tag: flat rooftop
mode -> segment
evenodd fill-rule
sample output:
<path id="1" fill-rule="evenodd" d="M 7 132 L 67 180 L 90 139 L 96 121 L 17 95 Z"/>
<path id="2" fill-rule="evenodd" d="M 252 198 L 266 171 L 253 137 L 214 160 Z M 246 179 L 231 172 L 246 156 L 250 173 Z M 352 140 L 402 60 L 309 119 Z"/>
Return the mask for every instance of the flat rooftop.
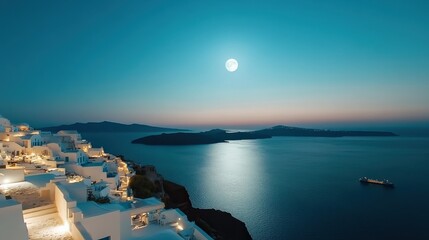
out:
<path id="1" fill-rule="evenodd" d="M 0 194 L 0 208 L 7 207 L 15 205 L 20 204 L 19 202 L 13 199 L 4 199 L 4 196 Z"/>
<path id="2" fill-rule="evenodd" d="M 82 211 L 84 218 L 88 218 L 105 214 L 106 214 L 113 211 L 108 209 L 107 209 L 92 201 L 89 201 L 85 202 L 77 203 L 77 207 Z M 104 204 L 107 205 L 109 204 Z"/>
<path id="3" fill-rule="evenodd" d="M 29 182 L 38 187 L 45 187 L 47 183 L 51 182 L 49 181 L 55 178 L 55 175 L 50 173 L 43 173 L 41 174 L 25 175 L 25 181 Z"/>
<path id="4" fill-rule="evenodd" d="M 183 238 L 181 237 L 171 229 L 167 229 L 146 237 L 143 236 L 138 239 L 145 240 L 183 240 Z"/>
<path id="5" fill-rule="evenodd" d="M 133 230 L 131 234 L 131 236 L 128 240 L 161 240 L 183 240 L 183 238 L 178 235 L 176 231 L 176 227 L 166 224 L 168 225 L 164 225 L 154 224 L 152 223 L 140 229 Z"/>
<path id="6" fill-rule="evenodd" d="M 81 164 L 82 167 L 88 167 L 101 166 L 105 163 L 103 162 L 89 162 L 87 163 Z"/>
<path id="7" fill-rule="evenodd" d="M 152 198 L 142 199 L 137 199 L 133 202 L 110 203 L 100 204 L 90 201 L 77 203 L 77 207 L 83 212 L 84 217 L 91 217 L 100 215 L 115 211 L 125 211 L 133 209 L 145 208 L 152 209 L 158 209 L 164 207 L 164 203 L 153 197 Z"/>
<path id="8" fill-rule="evenodd" d="M 0 193 L 4 195 L 9 195 L 15 200 L 22 204 L 23 210 L 27 209 L 41 206 L 49 204 L 49 200 L 41 198 L 39 192 L 39 188 L 30 182 L 25 181 L 23 182 L 12 183 L 6 184 L 0 184 Z"/>

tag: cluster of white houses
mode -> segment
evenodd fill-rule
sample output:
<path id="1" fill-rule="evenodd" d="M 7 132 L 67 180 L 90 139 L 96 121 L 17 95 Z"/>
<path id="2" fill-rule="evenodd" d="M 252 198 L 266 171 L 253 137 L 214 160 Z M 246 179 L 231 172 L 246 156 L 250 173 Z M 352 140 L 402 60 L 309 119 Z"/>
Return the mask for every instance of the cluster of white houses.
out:
<path id="1" fill-rule="evenodd" d="M 23 182 L 28 175 L 38 175 L 51 174 L 55 176 L 43 187 L 39 189 L 40 197 L 46 199 L 55 206 L 65 228 L 75 240 L 85 239 L 89 240 L 179 239 L 212 239 L 208 235 L 192 222 L 178 209 L 165 209 L 164 203 L 156 198 L 141 199 L 132 197 L 128 188 L 129 179 L 134 173 L 120 158 L 104 152 L 103 148 L 93 148 L 90 143 L 82 139 L 80 134 L 75 131 L 61 131 L 54 133 L 34 130 L 27 124 L 11 124 L 9 120 L 0 116 L 0 185 L 6 185 L 12 183 Z M 29 239 L 29 233 L 23 217 L 23 211 L 21 203 L 7 196 L 0 194 L 0 225 L 1 239 Z M 108 199 L 107 204 L 90 200 L 89 194 L 94 199 Z"/>

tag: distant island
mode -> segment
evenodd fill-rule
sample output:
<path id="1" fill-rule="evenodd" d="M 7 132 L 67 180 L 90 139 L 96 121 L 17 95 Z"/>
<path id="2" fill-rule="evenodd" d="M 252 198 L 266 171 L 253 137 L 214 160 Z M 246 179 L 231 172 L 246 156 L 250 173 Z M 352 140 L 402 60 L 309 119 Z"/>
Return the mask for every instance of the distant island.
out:
<path id="1" fill-rule="evenodd" d="M 224 142 L 231 140 L 262 139 L 270 138 L 276 136 L 310 137 L 344 137 L 349 136 L 356 137 L 361 136 L 380 137 L 397 136 L 395 133 L 382 131 L 339 131 L 316 129 L 301 128 L 285 126 L 276 126 L 274 127 L 255 131 L 243 132 L 232 132 L 232 133 L 219 129 L 214 129 L 209 131 L 197 133 L 173 133 L 147 136 L 133 140 L 132 143 L 138 144 L 155 145 L 187 145 L 208 144 Z"/>
<path id="2" fill-rule="evenodd" d="M 266 138 L 270 138 L 272 137 L 263 133 L 251 132 L 240 132 L 228 133 L 227 131 L 219 129 L 214 129 L 209 131 L 197 133 L 175 133 L 155 135 L 148 136 L 133 140 L 132 143 L 137 143 L 149 145 L 185 145 L 208 144 L 224 142 L 228 140 L 260 139 Z"/>
<path id="3" fill-rule="evenodd" d="M 393 132 L 381 131 L 354 131 L 336 130 L 314 129 L 293 127 L 280 125 L 269 128 L 256 131 L 254 132 L 274 136 L 283 136 L 306 137 L 342 137 L 373 136 L 384 137 L 393 136 L 399 136 Z"/>
<path id="4" fill-rule="evenodd" d="M 41 128 L 39 130 L 46 131 L 57 132 L 61 130 L 75 130 L 79 132 L 162 132 L 183 131 L 187 131 L 189 130 L 158 127 L 146 125 L 138 124 L 124 124 L 106 121 L 101 122 L 76 123 L 73 124 Z"/>

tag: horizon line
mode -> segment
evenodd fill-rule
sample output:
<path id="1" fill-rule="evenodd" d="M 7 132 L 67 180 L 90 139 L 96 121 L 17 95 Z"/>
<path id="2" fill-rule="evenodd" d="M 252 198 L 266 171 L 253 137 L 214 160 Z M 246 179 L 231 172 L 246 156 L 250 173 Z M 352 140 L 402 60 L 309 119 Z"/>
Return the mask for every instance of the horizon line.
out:
<path id="1" fill-rule="evenodd" d="M 79 121 L 71 123 L 34 124 L 34 129 L 59 126 L 64 125 L 70 125 L 80 123 L 80 124 L 97 123 L 107 122 L 128 125 L 138 124 L 139 125 L 145 125 L 154 127 L 171 128 L 179 128 L 183 129 L 190 128 L 198 129 L 227 128 L 248 128 L 246 129 L 264 128 L 278 126 L 303 127 L 310 128 L 308 127 L 321 128 L 336 128 L 340 127 L 355 128 L 370 127 L 368 128 L 379 127 L 404 127 L 411 128 L 409 127 L 422 128 L 429 128 L 429 118 L 428 120 L 402 121 L 395 120 L 387 121 L 359 121 L 325 122 L 307 122 L 275 123 L 236 124 L 233 123 L 229 124 L 225 123 L 219 124 L 212 123 L 204 124 L 179 124 L 157 123 L 118 121 L 111 120 L 93 121 Z"/>

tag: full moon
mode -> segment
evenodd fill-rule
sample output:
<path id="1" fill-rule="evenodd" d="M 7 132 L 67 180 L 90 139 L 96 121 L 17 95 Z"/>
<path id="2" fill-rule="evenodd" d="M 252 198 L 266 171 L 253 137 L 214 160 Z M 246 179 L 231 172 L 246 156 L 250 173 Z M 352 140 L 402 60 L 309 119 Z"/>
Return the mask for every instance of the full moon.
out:
<path id="1" fill-rule="evenodd" d="M 233 58 L 229 59 L 228 59 L 225 64 L 226 69 L 230 72 L 233 72 L 237 70 L 238 68 L 238 63 L 236 59 L 231 59 Z"/>

